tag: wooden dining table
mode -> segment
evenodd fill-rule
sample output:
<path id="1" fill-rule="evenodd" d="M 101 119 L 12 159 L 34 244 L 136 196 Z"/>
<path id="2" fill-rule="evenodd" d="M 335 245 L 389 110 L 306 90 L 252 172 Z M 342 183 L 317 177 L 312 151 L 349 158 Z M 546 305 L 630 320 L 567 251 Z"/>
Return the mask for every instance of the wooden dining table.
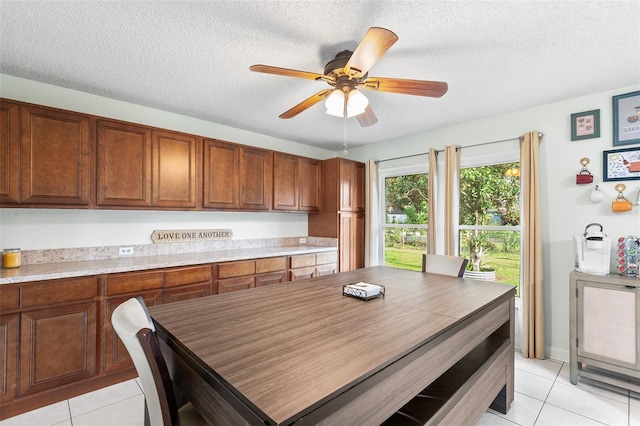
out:
<path id="1" fill-rule="evenodd" d="M 489 406 L 506 413 L 513 400 L 513 341 L 514 289 L 511 285 L 377 266 L 331 275 L 156 306 L 149 309 L 173 380 L 180 392 L 196 406 L 208 423 L 215 425 L 257 424 L 264 425 L 314 424 L 339 425 L 412 424 L 407 422 L 393 423 L 404 412 L 415 412 L 419 392 L 433 393 L 439 402 L 433 407 L 419 408 L 425 424 L 468 424 L 476 421 Z M 365 300 L 343 295 L 343 286 L 360 282 L 384 286 L 384 296 Z"/>

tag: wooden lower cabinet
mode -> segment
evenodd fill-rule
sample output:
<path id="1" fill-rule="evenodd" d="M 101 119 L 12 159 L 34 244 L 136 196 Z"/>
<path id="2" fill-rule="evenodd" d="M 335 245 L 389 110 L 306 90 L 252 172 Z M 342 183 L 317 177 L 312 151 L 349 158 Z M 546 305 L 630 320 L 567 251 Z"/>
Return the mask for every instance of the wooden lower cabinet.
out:
<path id="1" fill-rule="evenodd" d="M 217 265 L 217 293 L 225 293 L 278 283 L 286 281 L 286 276 L 287 256 L 231 262 L 221 263 Z"/>
<path id="2" fill-rule="evenodd" d="M 338 252 L 333 251 L 314 254 L 308 254 L 293 256 L 290 257 L 290 264 L 289 277 L 290 281 L 295 281 L 303 279 L 327 275 L 336 273 L 338 268 Z"/>
<path id="3" fill-rule="evenodd" d="M 20 315 L 20 376 L 19 395 L 23 396 L 46 391 L 73 382 L 90 378 L 96 374 L 97 342 L 96 334 L 97 326 L 97 303 L 93 301 L 84 303 L 25 312 Z"/>
<path id="4" fill-rule="evenodd" d="M 13 400 L 17 397 L 17 388 L 18 372 L 17 368 L 18 362 L 18 346 L 19 333 L 18 329 L 19 319 L 19 314 L 12 314 L 10 315 L 4 315 L 0 316 L 0 403 Z"/>
<path id="5" fill-rule="evenodd" d="M 0 399 L 1 405 L 0 420 L 135 377 L 136 373 L 126 349 L 111 326 L 111 315 L 117 306 L 132 297 L 142 296 L 148 306 L 207 296 L 217 292 L 221 293 L 284 282 L 289 278 L 289 261 L 294 258 L 313 260 L 311 277 L 335 272 L 337 268 L 337 251 L 290 257 L 283 256 L 192 266 L 15 284 L 0 285 Z"/>

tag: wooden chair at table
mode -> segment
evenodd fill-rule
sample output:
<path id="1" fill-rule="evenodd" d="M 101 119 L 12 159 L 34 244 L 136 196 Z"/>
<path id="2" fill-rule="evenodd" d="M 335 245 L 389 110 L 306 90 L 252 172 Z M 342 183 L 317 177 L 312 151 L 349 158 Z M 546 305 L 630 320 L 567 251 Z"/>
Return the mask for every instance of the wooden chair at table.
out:
<path id="1" fill-rule="evenodd" d="M 123 342 L 132 359 L 140 379 L 145 397 L 145 426 L 176 426 L 207 425 L 191 402 L 178 409 L 173 389 L 173 385 L 155 333 L 155 329 L 142 298 L 131 298 L 117 307 L 112 314 L 111 321 L 116 333 Z"/>
<path id="2" fill-rule="evenodd" d="M 466 267 L 468 263 L 468 259 L 455 256 L 429 254 L 423 254 L 422 261 L 422 272 L 426 272 L 457 277 L 463 277 Z"/>

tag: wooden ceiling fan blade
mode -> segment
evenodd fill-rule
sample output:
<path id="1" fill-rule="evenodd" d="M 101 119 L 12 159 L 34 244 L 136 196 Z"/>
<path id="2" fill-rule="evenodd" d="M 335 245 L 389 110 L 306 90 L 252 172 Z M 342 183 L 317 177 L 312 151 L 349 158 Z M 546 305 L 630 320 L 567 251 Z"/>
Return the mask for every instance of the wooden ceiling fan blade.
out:
<path id="1" fill-rule="evenodd" d="M 306 79 L 332 81 L 336 80 L 326 75 L 315 73 L 285 68 L 283 68 L 259 64 L 257 64 L 249 67 L 250 70 L 254 72 L 258 72 L 284 76 L 302 78 Z"/>
<path id="2" fill-rule="evenodd" d="M 366 74 L 369 70 L 384 54 L 398 39 L 397 35 L 391 31 L 380 27 L 371 27 L 367 32 L 351 56 L 344 69 L 345 74 L 353 78 L 360 78 Z"/>
<path id="3" fill-rule="evenodd" d="M 319 102 L 328 96 L 333 89 L 326 89 L 317 93 L 298 104 L 293 107 L 279 116 L 279 118 L 284 119 L 292 118 L 300 113 L 305 110 Z"/>
<path id="4" fill-rule="evenodd" d="M 444 82 L 415 80 L 388 78 L 371 77 L 364 80 L 361 84 L 364 88 L 377 91 L 422 96 L 439 98 L 447 92 L 448 88 L 448 84 Z"/>
<path id="5" fill-rule="evenodd" d="M 378 121 L 376 116 L 370 106 L 367 106 L 365 110 L 362 114 L 357 115 L 356 117 L 361 127 L 367 127 L 376 124 Z"/>

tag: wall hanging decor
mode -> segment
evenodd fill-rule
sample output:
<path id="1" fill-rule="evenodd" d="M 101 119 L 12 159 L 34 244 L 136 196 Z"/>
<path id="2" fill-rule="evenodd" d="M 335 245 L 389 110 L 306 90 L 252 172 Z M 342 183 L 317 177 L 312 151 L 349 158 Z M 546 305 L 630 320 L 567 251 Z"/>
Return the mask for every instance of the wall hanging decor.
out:
<path id="1" fill-rule="evenodd" d="M 640 179 L 640 147 L 635 148 L 631 148 L 603 151 L 603 181 L 631 180 Z"/>
<path id="2" fill-rule="evenodd" d="M 635 144 L 640 144 L 640 91 L 636 91 L 630 93 L 614 96 L 613 97 L 613 146 L 617 146 Z"/>
<path id="3" fill-rule="evenodd" d="M 574 141 L 593 138 L 600 138 L 600 109 L 571 114 L 571 140 Z"/>
<path id="4" fill-rule="evenodd" d="M 624 212 L 631 211 L 633 206 L 631 202 L 625 198 L 623 192 L 626 188 L 626 185 L 622 184 L 617 184 L 615 187 L 616 191 L 618 191 L 618 194 L 616 198 L 612 203 L 612 211 L 616 213 L 620 212 Z"/>
<path id="5" fill-rule="evenodd" d="M 589 195 L 589 200 L 594 203 L 598 203 L 602 201 L 604 199 L 604 195 L 603 191 L 599 190 L 599 189 L 598 185 L 595 185 L 595 188 L 591 190 L 590 194 Z"/>
<path id="6" fill-rule="evenodd" d="M 588 184 L 593 182 L 593 176 L 590 172 L 586 167 L 589 163 L 590 159 L 585 157 L 580 160 L 582 167 L 580 171 L 576 176 L 576 184 Z"/>

